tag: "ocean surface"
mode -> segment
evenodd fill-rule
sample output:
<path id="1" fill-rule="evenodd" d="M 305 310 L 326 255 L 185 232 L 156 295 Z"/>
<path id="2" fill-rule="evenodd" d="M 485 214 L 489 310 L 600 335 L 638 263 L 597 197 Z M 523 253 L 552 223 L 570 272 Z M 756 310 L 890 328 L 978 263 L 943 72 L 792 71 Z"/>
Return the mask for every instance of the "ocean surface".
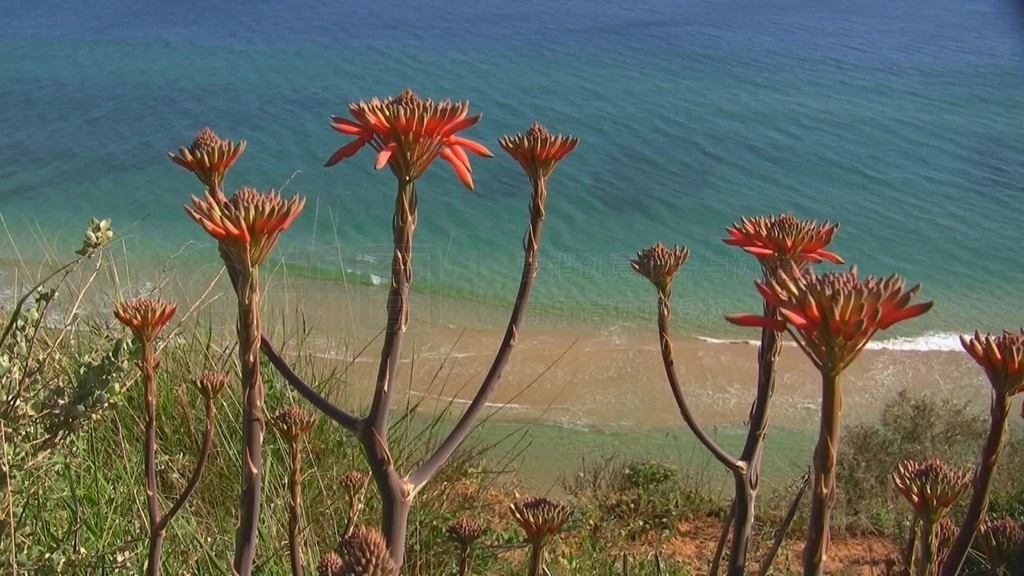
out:
<path id="1" fill-rule="evenodd" d="M 899 273 L 937 303 L 932 313 L 887 332 L 888 346 L 914 349 L 956 347 L 953 333 L 1024 325 L 1024 10 L 1009 0 L 819 0 L 725 0 L 449 2 L 182 1 L 86 0 L 75 2 L 11 2 L 0 19 L 0 212 L 20 251 L 3 242 L 1 260 L 40 257 L 39 240 L 57 252 L 76 249 L 89 216 L 110 217 L 132 258 L 157 267 L 173 255 L 180 270 L 217 264 L 214 243 L 184 214 L 181 205 L 202 189 L 194 178 L 165 158 L 207 124 L 224 137 L 247 140 L 248 148 L 229 175 L 227 187 L 284 188 L 308 196 L 306 209 L 283 238 L 274 259 L 291 274 L 331 282 L 386 284 L 394 181 L 389 171 L 374 172 L 369 150 L 328 170 L 322 162 L 347 139 L 328 128 L 329 114 L 345 114 L 348 102 L 412 88 L 425 97 L 468 100 L 484 119 L 465 134 L 490 146 L 496 159 L 472 159 L 477 192 L 465 191 L 441 161 L 420 182 L 414 289 L 458 301 L 506 305 L 515 297 L 529 187 L 517 164 L 500 150 L 496 139 L 540 121 L 553 131 L 579 135 L 581 144 L 557 169 L 552 179 L 533 312 L 541 322 L 613 328 L 653 322 L 653 288 L 628 268 L 629 255 L 655 241 L 685 244 L 693 253 L 674 289 L 677 327 L 710 340 L 753 337 L 724 323 L 725 313 L 760 309 L 752 280 L 759 272 L 753 258 L 721 243 L 725 227 L 742 216 L 783 212 L 842 223 L 832 248 L 867 274 Z"/>

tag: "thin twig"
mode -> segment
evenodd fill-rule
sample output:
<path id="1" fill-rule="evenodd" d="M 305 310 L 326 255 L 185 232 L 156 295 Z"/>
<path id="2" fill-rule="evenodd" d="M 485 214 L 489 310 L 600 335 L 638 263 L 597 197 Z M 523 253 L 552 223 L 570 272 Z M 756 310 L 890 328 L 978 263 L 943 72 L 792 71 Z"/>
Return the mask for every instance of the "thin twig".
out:
<path id="1" fill-rule="evenodd" d="M 6 432 L 3 420 L 0 418 L 0 454 L 2 454 L 4 462 L 3 468 L 4 480 L 4 495 L 6 500 L 7 516 L 6 520 L 8 524 L 10 539 L 10 564 L 12 576 L 16 576 L 17 572 L 17 554 L 15 525 L 13 513 L 13 503 L 9 473 L 10 467 L 9 463 L 10 461 L 7 453 Z"/>
<path id="2" fill-rule="evenodd" d="M 781 524 L 776 531 L 771 547 L 763 559 L 759 567 L 758 576 L 767 576 L 777 554 L 782 545 L 799 508 L 803 497 L 810 482 L 811 474 L 809 469 L 803 476 L 797 493 L 789 507 L 786 515 Z"/>
<path id="3" fill-rule="evenodd" d="M 158 523 L 158 528 L 163 531 L 181 508 L 197 486 L 203 472 L 211 450 L 214 430 L 215 405 L 212 397 L 205 400 L 205 425 L 201 448 L 191 475 L 185 487 L 172 506 L 163 516 Z"/>

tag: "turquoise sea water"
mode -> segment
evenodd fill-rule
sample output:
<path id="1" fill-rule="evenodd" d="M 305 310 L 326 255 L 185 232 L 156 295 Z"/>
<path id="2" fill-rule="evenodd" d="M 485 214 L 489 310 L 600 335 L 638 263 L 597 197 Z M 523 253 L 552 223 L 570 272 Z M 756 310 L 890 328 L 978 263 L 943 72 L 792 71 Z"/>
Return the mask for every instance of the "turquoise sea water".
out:
<path id="1" fill-rule="evenodd" d="M 758 308 L 750 279 L 757 273 L 753 259 L 721 243 L 724 227 L 741 216 L 791 211 L 799 216 L 842 222 L 832 248 L 870 274 L 900 273 L 938 303 L 932 313 L 892 331 L 908 347 L 948 347 L 950 332 L 1024 325 L 1024 252 L 1024 25 L 1016 3 L 997 0 L 652 1 L 635 5 L 611 0 L 501 3 L 447 2 L 180 1 L 172 3 L 84 0 L 77 3 L 36 1 L 5 7 L 0 29 L 0 212 L 17 237 L 37 225 L 49 243 L 75 249 L 88 216 L 111 217 L 135 257 L 158 262 L 185 246 L 181 259 L 201 266 L 217 258 L 211 242 L 180 208 L 199 183 L 165 157 L 206 125 L 249 146 L 229 177 L 228 186 L 279 187 L 295 173 L 287 189 L 309 196 L 308 207 L 284 237 L 278 255 L 296 274 L 373 283 L 387 272 L 394 181 L 389 172 L 374 173 L 369 151 L 328 170 L 321 164 L 346 139 L 328 128 L 328 115 L 344 113 L 348 101 L 394 93 L 408 86 L 427 97 L 465 99 L 485 118 L 466 135 L 488 144 L 499 157 L 473 162 L 477 193 L 465 192 L 442 162 L 421 179 L 416 288 L 468 301 L 507 302 L 514 296 L 529 187 L 515 162 L 500 152 L 496 139 L 539 120 L 553 130 L 578 135 L 582 143 L 553 176 L 534 310 L 550 321 L 608 325 L 651 321 L 653 291 L 628 269 L 628 256 L 655 240 L 686 244 L 693 253 L 676 289 L 677 317 L 694 334 L 723 339 L 750 336 L 725 325 L 721 314 Z"/>

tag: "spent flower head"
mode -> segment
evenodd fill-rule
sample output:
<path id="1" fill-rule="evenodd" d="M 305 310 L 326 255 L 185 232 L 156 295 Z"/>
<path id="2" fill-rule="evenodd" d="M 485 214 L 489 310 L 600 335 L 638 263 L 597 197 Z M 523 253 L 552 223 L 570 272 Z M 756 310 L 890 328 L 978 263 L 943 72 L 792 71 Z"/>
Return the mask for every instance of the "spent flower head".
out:
<path id="1" fill-rule="evenodd" d="M 839 225 L 814 221 L 800 220 L 789 213 L 770 216 L 745 217 L 725 229 L 730 237 L 722 241 L 729 245 L 736 246 L 757 257 L 765 273 L 770 274 L 778 270 L 788 268 L 792 262 L 802 268 L 808 263 L 818 263 L 825 260 L 838 264 L 845 263 L 838 255 L 824 249 L 831 241 Z"/>
<path id="2" fill-rule="evenodd" d="M 755 281 L 756 287 L 767 303 L 779 310 L 781 318 L 747 314 L 728 315 L 728 322 L 741 326 L 769 328 L 778 331 L 791 327 L 798 332 L 798 344 L 819 370 L 837 374 L 851 363 L 877 331 L 886 329 L 899 322 L 924 314 L 932 307 L 933 301 L 909 304 L 919 291 L 919 284 L 905 291 L 905 281 L 895 274 L 887 278 L 868 276 L 858 279 L 856 267 L 852 267 L 849 272 L 829 272 L 818 276 L 811 268 L 801 270 L 792 262 L 788 271 L 781 271 L 773 277 Z"/>
<path id="3" fill-rule="evenodd" d="M 500 146 L 520 164 L 531 181 L 536 183 L 545 180 L 553 171 L 557 163 L 576 147 L 578 143 L 578 138 L 573 136 L 553 135 L 540 124 L 535 122 L 525 133 L 521 133 L 510 136 L 502 136 L 499 140 Z"/>
<path id="4" fill-rule="evenodd" d="M 214 371 L 204 371 L 192 380 L 194 384 L 204 398 L 208 400 L 212 400 L 225 388 L 229 378 L 225 373 Z"/>
<path id="5" fill-rule="evenodd" d="M 661 294 L 670 295 L 673 278 L 678 269 L 684 264 L 690 254 L 685 246 L 681 247 L 675 245 L 671 248 L 667 248 L 659 242 L 638 252 L 636 258 L 629 260 L 633 270 L 646 278 L 654 285 Z"/>
<path id="6" fill-rule="evenodd" d="M 982 336 L 977 330 L 973 337 L 960 336 L 960 340 L 963 347 L 968 353 L 984 370 L 994 390 L 1001 395 L 1012 396 L 1024 390 L 1024 327 L 1017 333 L 1006 331 L 996 337 L 989 334 Z"/>
<path id="7" fill-rule="evenodd" d="M 360 525 L 355 527 L 353 531 L 339 542 L 337 552 L 344 562 L 337 574 L 341 576 L 398 576 L 398 570 L 392 560 L 385 540 L 381 533 L 375 529 Z"/>
<path id="8" fill-rule="evenodd" d="M 446 527 L 446 535 L 453 541 L 462 547 L 468 547 L 481 537 L 484 527 L 482 523 L 466 518 L 460 518 L 449 523 Z"/>
<path id="9" fill-rule="evenodd" d="M 1004 517 L 996 519 L 989 519 L 982 523 L 977 537 L 978 547 L 996 574 L 1024 553 L 1024 530 L 1016 520 L 1008 517 Z"/>
<path id="10" fill-rule="evenodd" d="M 896 490 L 902 494 L 914 508 L 915 514 L 921 521 L 935 524 L 940 520 L 968 486 L 970 482 L 970 474 L 966 471 L 950 467 L 939 459 L 930 459 L 923 462 L 908 460 L 899 463 L 892 476 Z"/>
<path id="11" fill-rule="evenodd" d="M 343 486 L 349 494 L 355 494 L 362 490 L 368 479 L 367 474 L 357 471 L 351 471 L 342 476 L 341 481 Z"/>
<path id="12" fill-rule="evenodd" d="M 524 531 L 529 542 L 535 545 L 544 545 L 551 537 L 557 533 L 569 518 L 570 510 L 567 505 L 541 497 L 531 497 L 510 504 L 510 509 L 512 516 Z"/>
<path id="13" fill-rule="evenodd" d="M 485 157 L 494 157 L 485 146 L 456 134 L 476 124 L 481 115 L 468 116 L 468 102 L 435 101 L 420 98 L 408 88 L 397 96 L 352 103 L 348 106 L 352 119 L 332 115 L 331 127 L 339 132 L 357 138 L 336 151 L 324 165 L 331 166 L 353 155 L 368 144 L 377 152 L 374 168 L 379 169 L 387 164 L 400 181 L 407 182 L 417 180 L 438 156 L 452 165 L 457 176 L 466 187 L 473 189 L 470 164 L 466 151 Z"/>
<path id="14" fill-rule="evenodd" d="M 263 193 L 251 188 L 245 187 L 236 191 L 230 199 L 220 200 L 207 191 L 203 199 L 192 197 L 192 206 L 185 206 L 186 213 L 220 243 L 222 256 L 234 265 L 256 267 L 262 263 L 273 248 L 281 232 L 286 230 L 302 209 L 306 200 L 296 195 L 286 200 L 273 190 Z"/>
<path id="15" fill-rule="evenodd" d="M 317 565 L 317 572 L 318 576 L 337 576 L 339 575 L 343 565 L 343 561 L 336 551 L 328 551 Z"/>
<path id="16" fill-rule="evenodd" d="M 109 243 L 114 238 L 114 233 L 110 226 L 111 222 L 109 218 L 101 220 L 91 217 L 89 224 L 84 234 L 82 247 L 75 254 L 86 257 L 91 255 L 96 250 Z"/>
<path id="17" fill-rule="evenodd" d="M 271 423 L 278 433 L 291 442 L 295 442 L 311 429 L 316 421 L 315 414 L 296 405 L 290 405 L 281 409 L 270 418 Z"/>
<path id="18" fill-rule="evenodd" d="M 138 298 L 119 302 L 115 305 L 114 316 L 123 324 L 131 330 L 140 344 L 148 345 L 152 343 L 159 332 L 173 316 L 176 310 L 176 304 L 158 299 L 146 298 Z"/>
<path id="19" fill-rule="evenodd" d="M 168 152 L 168 156 L 173 162 L 194 173 L 199 180 L 210 190 L 219 195 L 226 172 L 244 150 L 246 144 L 244 140 L 234 142 L 218 137 L 209 127 L 205 127 L 196 136 L 190 146 L 179 148 L 178 155 Z"/>
<path id="20" fill-rule="evenodd" d="M 935 525 L 935 556 L 936 562 L 939 566 L 944 561 L 957 535 L 958 527 L 950 518 L 947 514 Z"/>

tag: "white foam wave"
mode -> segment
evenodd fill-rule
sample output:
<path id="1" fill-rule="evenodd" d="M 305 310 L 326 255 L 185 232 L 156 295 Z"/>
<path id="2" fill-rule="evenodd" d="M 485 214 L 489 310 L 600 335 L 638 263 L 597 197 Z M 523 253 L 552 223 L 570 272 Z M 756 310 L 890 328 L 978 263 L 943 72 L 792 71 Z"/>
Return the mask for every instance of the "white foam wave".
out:
<path id="1" fill-rule="evenodd" d="M 866 348 L 874 350 L 912 351 L 961 351 L 962 349 L 959 339 L 959 335 L 955 333 L 933 332 L 919 336 L 909 337 L 898 337 L 873 341 L 867 344 Z M 698 337 L 699 340 L 712 344 L 734 344 L 759 345 L 759 341 L 755 340 L 721 339 L 708 337 Z M 792 345 L 792 342 L 786 342 L 787 345 Z"/>
<path id="2" fill-rule="evenodd" d="M 414 396 L 427 398 L 447 403 L 462 405 L 469 405 L 471 401 L 435 394 L 430 394 L 414 391 L 408 392 Z M 486 408 L 497 409 L 515 409 L 522 410 L 529 409 L 530 406 L 512 403 L 499 403 L 485 402 L 484 405 Z"/>
<path id="3" fill-rule="evenodd" d="M 697 337 L 698 340 L 712 344 L 733 344 L 758 345 L 761 343 L 757 340 L 722 339 L 707 337 Z"/>
<path id="4" fill-rule="evenodd" d="M 887 339 L 869 343 L 866 347 L 870 349 L 909 351 L 963 351 L 959 339 L 959 335 L 955 333 L 934 332 L 914 337 L 900 337 Z"/>

